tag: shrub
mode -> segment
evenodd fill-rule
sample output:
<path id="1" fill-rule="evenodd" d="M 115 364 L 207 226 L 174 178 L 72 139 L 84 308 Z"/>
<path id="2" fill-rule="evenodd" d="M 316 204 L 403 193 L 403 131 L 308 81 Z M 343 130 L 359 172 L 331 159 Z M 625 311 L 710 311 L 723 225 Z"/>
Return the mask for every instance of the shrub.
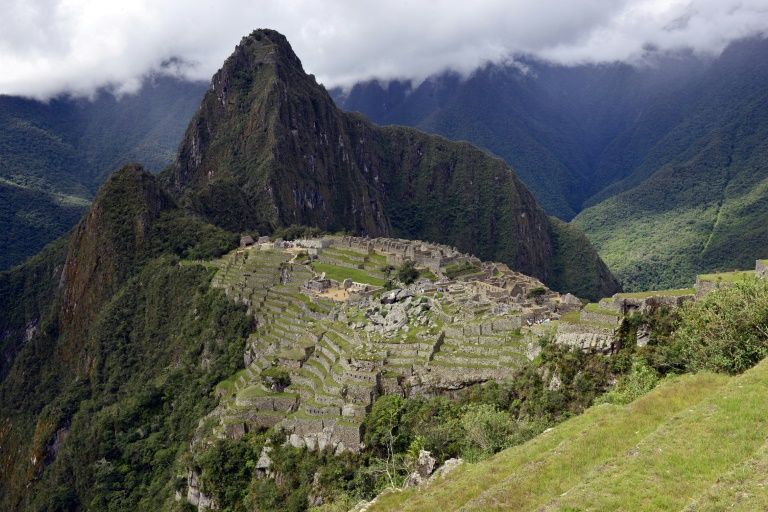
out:
<path id="1" fill-rule="evenodd" d="M 404 284 L 408 285 L 414 282 L 418 278 L 419 272 L 416 270 L 414 261 L 407 260 L 399 267 L 397 275 L 397 279 Z"/>
<path id="2" fill-rule="evenodd" d="M 466 435 L 465 439 L 466 447 L 465 458 L 471 460 L 476 459 L 478 455 L 485 456 L 492 454 L 504 448 L 513 430 L 513 423 L 509 414 L 499 410 L 493 405 L 487 404 L 469 405 L 461 418 L 461 423 Z"/>
<path id="3" fill-rule="evenodd" d="M 281 391 L 291 384 L 290 374 L 285 368 L 273 366 L 264 370 L 261 374 L 262 383 L 267 387 L 274 391 Z"/>
<path id="4" fill-rule="evenodd" d="M 655 370 L 643 359 L 639 358 L 635 358 L 630 371 L 626 375 L 622 376 L 616 385 L 613 389 L 596 400 L 597 403 L 610 403 L 618 405 L 624 405 L 633 401 L 653 389 L 659 381 L 659 377 Z"/>
<path id="5" fill-rule="evenodd" d="M 672 337 L 672 341 L 682 356 L 689 370 L 709 370 L 734 374 L 741 372 L 753 366 L 768 354 L 768 281 L 751 278 L 714 291 L 695 302 L 687 304 L 680 312 L 680 324 Z"/>

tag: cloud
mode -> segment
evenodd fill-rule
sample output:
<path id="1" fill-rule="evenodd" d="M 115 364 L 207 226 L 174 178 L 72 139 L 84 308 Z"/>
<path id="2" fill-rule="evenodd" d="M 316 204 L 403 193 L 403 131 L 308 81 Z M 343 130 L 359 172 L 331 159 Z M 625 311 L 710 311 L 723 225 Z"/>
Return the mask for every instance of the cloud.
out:
<path id="1" fill-rule="evenodd" d="M 422 78 L 449 69 L 466 74 L 487 62 L 505 61 L 516 55 L 530 55 L 562 64 L 641 60 L 651 47 L 656 53 L 689 49 L 701 54 L 717 54 L 734 39 L 765 33 L 768 29 L 768 0 L 491 0 L 387 0 L 202 0 L 191 2 L 184 0 L 0 0 L 0 93 L 46 98 L 63 93 L 87 95 L 106 85 L 119 93 L 137 91 L 147 73 L 170 73 L 207 81 L 243 36 L 258 27 L 274 28 L 286 34 L 307 70 L 328 86 L 347 86 L 364 79 Z"/>

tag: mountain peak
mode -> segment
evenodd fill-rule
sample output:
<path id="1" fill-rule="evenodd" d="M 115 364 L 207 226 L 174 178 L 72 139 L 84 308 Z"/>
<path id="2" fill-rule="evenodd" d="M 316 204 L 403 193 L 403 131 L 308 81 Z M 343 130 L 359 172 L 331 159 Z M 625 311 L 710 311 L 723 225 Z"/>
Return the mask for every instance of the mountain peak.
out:
<path id="1" fill-rule="evenodd" d="M 295 70 L 302 74 L 304 73 L 301 62 L 285 36 L 278 32 L 270 29 L 257 29 L 250 34 L 242 38 L 232 54 L 225 62 L 218 74 L 230 72 L 257 71 L 264 65 L 271 65 L 276 66 L 282 71 Z"/>
<path id="2" fill-rule="evenodd" d="M 475 147 L 402 127 L 377 127 L 360 115 L 340 111 L 324 88 L 306 73 L 284 36 L 272 30 L 257 30 L 243 39 L 215 76 L 198 112 L 190 124 L 175 164 L 163 177 L 180 203 L 217 225 L 232 231 L 257 231 L 262 233 L 293 224 L 371 236 L 394 236 L 445 243 L 488 260 L 502 261 L 514 269 L 584 296 L 593 297 L 616 291 L 616 283 L 586 240 L 574 240 L 572 233 L 561 230 L 557 241 L 550 220 L 512 170 L 504 162 Z M 573 261 L 562 260 L 557 253 L 565 246 L 576 246 L 592 263 L 588 287 L 567 276 Z"/>

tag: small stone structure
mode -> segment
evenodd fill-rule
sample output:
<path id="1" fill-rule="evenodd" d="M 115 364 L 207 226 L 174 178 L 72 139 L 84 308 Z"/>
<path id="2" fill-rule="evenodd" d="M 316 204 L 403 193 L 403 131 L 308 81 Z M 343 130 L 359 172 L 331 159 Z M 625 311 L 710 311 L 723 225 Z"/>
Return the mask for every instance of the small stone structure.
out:
<path id="1" fill-rule="evenodd" d="M 363 237 L 345 236 L 339 242 L 340 246 L 371 253 L 375 251 L 385 255 L 389 265 L 398 266 L 408 260 L 438 273 L 441 267 L 463 261 L 468 261 L 479 264 L 480 260 L 472 256 L 460 252 L 455 248 L 444 245 L 411 240 L 387 238 L 376 238 L 372 239 Z"/>
<path id="2" fill-rule="evenodd" d="M 758 278 L 768 278 L 768 260 L 757 260 L 756 263 L 755 273 Z"/>
<path id="3" fill-rule="evenodd" d="M 240 247 L 243 248 L 249 247 L 254 245 L 254 238 L 249 235 L 245 235 L 240 238 Z"/>

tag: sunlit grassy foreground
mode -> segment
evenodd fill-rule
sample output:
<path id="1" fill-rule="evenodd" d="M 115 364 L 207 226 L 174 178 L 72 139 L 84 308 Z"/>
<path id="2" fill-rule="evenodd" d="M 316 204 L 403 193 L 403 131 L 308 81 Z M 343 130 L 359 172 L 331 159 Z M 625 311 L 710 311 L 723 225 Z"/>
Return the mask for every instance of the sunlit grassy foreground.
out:
<path id="1" fill-rule="evenodd" d="M 765 444 L 768 433 L 768 360 L 737 377 L 709 374 L 688 375 L 669 379 L 645 396 L 626 406 L 599 405 L 524 444 L 504 451 L 484 462 L 464 465 L 443 480 L 423 488 L 383 495 L 370 510 L 550 510 L 554 511 L 611 510 L 765 510 L 768 503 L 768 449 Z"/>

